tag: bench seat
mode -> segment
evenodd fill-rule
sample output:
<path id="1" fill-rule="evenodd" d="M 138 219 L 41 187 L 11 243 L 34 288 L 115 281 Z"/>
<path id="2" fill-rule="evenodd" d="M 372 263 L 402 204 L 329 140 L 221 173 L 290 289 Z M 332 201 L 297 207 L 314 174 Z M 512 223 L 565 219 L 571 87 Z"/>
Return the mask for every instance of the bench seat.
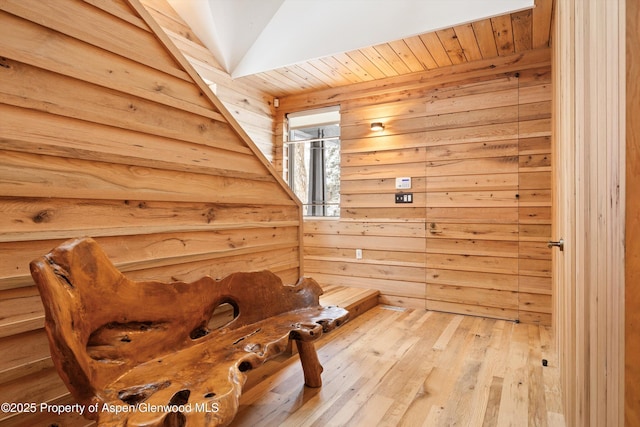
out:
<path id="1" fill-rule="evenodd" d="M 319 305 L 320 286 L 314 281 L 306 277 L 293 286 L 283 285 L 279 277 L 270 272 L 234 273 L 220 280 L 205 277 L 192 283 L 135 282 L 128 279 L 118 271 L 93 239 L 83 238 L 66 242 L 30 265 L 45 308 L 45 323 L 54 365 L 77 402 L 86 407 L 84 415 L 102 426 L 213 426 L 230 424 L 237 411 L 246 371 L 255 368 L 288 349 L 290 339 L 296 343 L 303 369 L 305 385 L 320 388 L 322 368 L 318 360 L 313 341 L 348 320 L 348 311 L 335 306 L 323 307 Z M 220 327 L 210 328 L 208 324 L 216 309 L 225 303 L 233 306 L 233 319 Z"/>

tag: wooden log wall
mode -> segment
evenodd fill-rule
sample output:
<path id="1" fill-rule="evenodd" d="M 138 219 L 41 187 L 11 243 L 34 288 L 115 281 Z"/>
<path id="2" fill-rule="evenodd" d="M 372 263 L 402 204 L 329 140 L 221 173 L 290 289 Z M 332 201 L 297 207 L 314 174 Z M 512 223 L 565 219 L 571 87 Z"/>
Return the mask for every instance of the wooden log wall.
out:
<path id="1" fill-rule="evenodd" d="M 179 15 L 166 0 L 141 0 L 141 2 L 171 40 L 200 75 L 208 81 L 215 83 L 216 87 L 216 95 L 238 122 L 269 161 L 273 161 L 274 148 L 273 109 L 273 97 L 260 88 L 253 86 L 245 80 L 233 80 L 218 62 L 213 55 L 198 38 L 190 27 Z"/>
<path id="2" fill-rule="evenodd" d="M 429 73 L 342 88 L 340 92 L 330 91 L 281 99 L 279 116 L 282 123 L 285 113 L 319 106 L 341 104 L 341 215 L 339 220 L 304 219 L 304 249 L 306 273 L 326 284 L 373 288 L 381 291 L 384 303 L 547 324 L 551 324 L 551 251 L 545 246 L 551 235 L 551 96 L 550 49 L 544 49 L 491 62 L 442 69 Z M 395 204 L 395 177 L 412 177 L 412 204 Z M 382 121 L 386 128 L 380 134 L 369 130 L 372 121 Z M 355 259 L 355 249 L 363 249 L 363 259 Z"/>
<path id="3" fill-rule="evenodd" d="M 216 99 L 138 1 L 16 0 L 0 2 L 0 402 L 66 403 L 71 400 L 51 361 L 43 326 L 43 309 L 29 273 L 28 263 L 68 238 L 87 235 L 96 238 L 120 270 L 133 279 L 181 280 L 190 281 L 207 274 L 218 278 L 235 271 L 271 269 L 287 283 L 294 283 L 301 274 L 301 208 L 294 196 L 220 101 Z M 79 414 L 67 413 L 59 417 L 39 411 L 35 414 L 0 414 L 2 425 L 75 425 Z"/>

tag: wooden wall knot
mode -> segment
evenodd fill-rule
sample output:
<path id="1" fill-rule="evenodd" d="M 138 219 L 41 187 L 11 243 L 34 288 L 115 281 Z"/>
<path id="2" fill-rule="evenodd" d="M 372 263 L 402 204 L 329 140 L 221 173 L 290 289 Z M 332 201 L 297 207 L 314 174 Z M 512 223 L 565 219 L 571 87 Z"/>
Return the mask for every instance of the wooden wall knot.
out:
<path id="1" fill-rule="evenodd" d="M 53 217 L 53 211 L 48 209 L 46 210 L 42 210 L 32 217 L 32 221 L 35 223 L 46 223 L 51 221 Z"/>

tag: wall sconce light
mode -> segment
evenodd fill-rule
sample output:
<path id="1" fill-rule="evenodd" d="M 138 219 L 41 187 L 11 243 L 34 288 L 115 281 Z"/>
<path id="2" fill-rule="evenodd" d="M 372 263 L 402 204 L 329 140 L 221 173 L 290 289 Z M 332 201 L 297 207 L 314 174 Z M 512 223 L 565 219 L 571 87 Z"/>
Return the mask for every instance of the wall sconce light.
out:
<path id="1" fill-rule="evenodd" d="M 379 122 L 375 122 L 371 123 L 371 131 L 380 131 L 384 130 L 384 126 L 383 123 Z"/>

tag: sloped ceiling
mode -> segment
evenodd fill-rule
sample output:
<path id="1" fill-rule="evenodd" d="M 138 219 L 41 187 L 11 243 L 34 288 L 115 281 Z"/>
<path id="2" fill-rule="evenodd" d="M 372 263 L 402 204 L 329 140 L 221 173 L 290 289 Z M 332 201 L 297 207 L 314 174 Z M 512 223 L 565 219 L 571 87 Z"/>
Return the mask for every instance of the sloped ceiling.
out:
<path id="1" fill-rule="evenodd" d="M 172 6 L 190 26 L 229 74 L 234 78 L 256 74 L 327 56 L 434 31 L 497 16 L 532 8 L 535 0 L 168 0 Z"/>

